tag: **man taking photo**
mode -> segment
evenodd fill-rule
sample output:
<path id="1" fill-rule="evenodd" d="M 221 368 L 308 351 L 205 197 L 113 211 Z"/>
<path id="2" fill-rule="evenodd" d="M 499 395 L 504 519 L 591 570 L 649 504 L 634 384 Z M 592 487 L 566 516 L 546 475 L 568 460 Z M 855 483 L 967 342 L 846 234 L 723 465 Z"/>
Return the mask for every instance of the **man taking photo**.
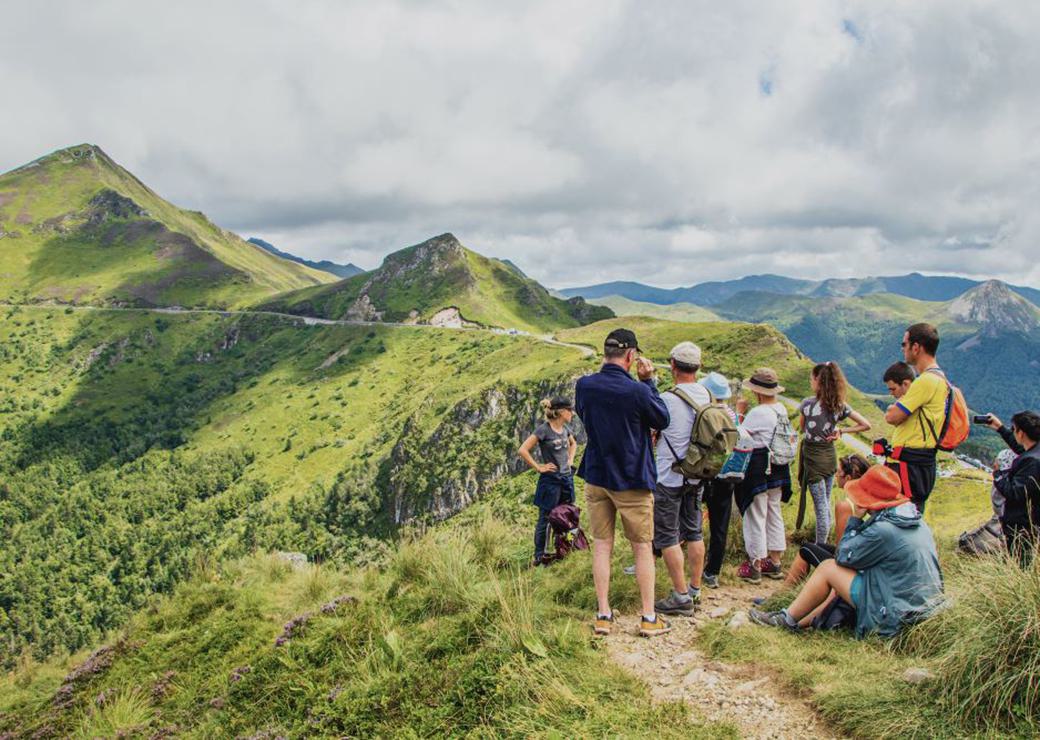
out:
<path id="1" fill-rule="evenodd" d="M 594 631 L 600 635 L 610 634 L 614 619 L 609 600 L 609 584 L 616 518 L 620 514 L 624 532 L 632 547 L 642 606 L 641 635 L 650 636 L 669 632 L 669 623 L 655 613 L 654 601 L 653 520 L 653 490 L 656 484 L 656 467 L 651 441 L 651 430 L 667 428 L 670 420 L 668 411 L 656 388 L 653 363 L 640 356 L 636 335 L 628 329 L 616 329 L 609 334 L 604 343 L 604 363 L 599 372 L 579 379 L 576 385 L 576 410 L 585 427 L 588 441 L 577 475 L 584 479 L 591 534 L 594 538 L 592 565 L 598 608 Z M 632 378 L 629 371 L 635 364 L 639 381 Z"/>

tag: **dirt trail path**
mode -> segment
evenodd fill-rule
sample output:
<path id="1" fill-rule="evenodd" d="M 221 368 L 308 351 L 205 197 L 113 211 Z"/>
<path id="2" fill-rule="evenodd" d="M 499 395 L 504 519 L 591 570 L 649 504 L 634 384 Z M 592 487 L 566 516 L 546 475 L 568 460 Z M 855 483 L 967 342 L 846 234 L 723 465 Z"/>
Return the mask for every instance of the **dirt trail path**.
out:
<path id="1" fill-rule="evenodd" d="M 716 590 L 702 589 L 703 606 L 695 618 L 669 617 L 673 630 L 668 634 L 650 639 L 638 637 L 638 616 L 620 616 L 614 633 L 607 638 L 607 651 L 611 659 L 647 684 L 655 701 L 683 700 L 704 720 L 727 722 L 736 726 L 743 737 L 758 740 L 775 740 L 841 737 L 827 728 L 804 700 L 779 690 L 766 672 L 755 667 L 731 665 L 708 659 L 696 644 L 697 629 L 702 625 L 714 621 L 730 622 L 734 615 L 745 615 L 753 597 L 768 595 L 779 588 L 781 582 L 763 581 L 760 585 L 730 584 Z M 766 629 L 746 623 L 733 629 Z"/>

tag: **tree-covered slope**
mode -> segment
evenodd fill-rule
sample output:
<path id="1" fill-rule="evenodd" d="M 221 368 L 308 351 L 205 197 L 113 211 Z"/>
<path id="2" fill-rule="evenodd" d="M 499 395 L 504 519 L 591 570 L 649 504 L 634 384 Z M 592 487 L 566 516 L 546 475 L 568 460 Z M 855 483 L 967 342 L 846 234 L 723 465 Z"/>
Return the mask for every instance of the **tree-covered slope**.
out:
<path id="1" fill-rule="evenodd" d="M 102 305 L 230 307 L 247 304 L 284 291 L 334 281 L 334 276 L 279 258 L 214 225 L 201 213 L 182 210 L 162 199 L 94 145 L 85 144 L 60 150 L 0 176 L 0 302 L 21 303 L 50 301 Z"/>
<path id="2" fill-rule="evenodd" d="M 505 262 L 487 258 L 462 246 L 452 234 L 443 234 L 411 247 L 389 254 L 378 269 L 331 285 L 297 291 L 265 304 L 264 308 L 325 318 L 412 323 L 470 324 L 540 333 L 606 318 L 612 315 L 609 309 L 589 305 L 581 299 L 561 300 Z"/>

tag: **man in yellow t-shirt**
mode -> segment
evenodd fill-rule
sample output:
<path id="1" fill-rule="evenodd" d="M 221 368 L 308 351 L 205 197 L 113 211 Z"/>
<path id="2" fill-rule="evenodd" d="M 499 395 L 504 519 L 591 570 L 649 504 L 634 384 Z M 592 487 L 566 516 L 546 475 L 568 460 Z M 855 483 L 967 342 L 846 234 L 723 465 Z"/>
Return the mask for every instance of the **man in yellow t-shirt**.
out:
<path id="1" fill-rule="evenodd" d="M 905 394 L 887 409 L 885 419 L 895 427 L 892 439 L 892 450 L 888 465 L 899 473 L 905 495 L 909 496 L 923 516 L 926 501 L 934 487 L 936 476 L 936 455 L 938 440 L 945 418 L 949 389 L 944 375 L 935 360 L 940 338 L 937 329 L 930 324 L 920 323 L 909 327 L 904 335 L 902 345 L 905 361 L 916 369 L 918 375 Z"/>

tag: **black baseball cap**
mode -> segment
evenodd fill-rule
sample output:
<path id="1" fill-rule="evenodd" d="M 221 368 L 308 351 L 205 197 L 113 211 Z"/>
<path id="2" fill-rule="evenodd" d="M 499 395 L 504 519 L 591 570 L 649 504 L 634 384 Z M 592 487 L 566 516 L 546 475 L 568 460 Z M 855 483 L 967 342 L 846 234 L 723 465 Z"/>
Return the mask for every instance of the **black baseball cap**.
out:
<path id="1" fill-rule="evenodd" d="M 609 333 L 603 345 L 608 348 L 627 349 L 634 349 L 639 350 L 637 339 L 635 333 L 628 329 L 621 328 L 613 330 Z"/>

